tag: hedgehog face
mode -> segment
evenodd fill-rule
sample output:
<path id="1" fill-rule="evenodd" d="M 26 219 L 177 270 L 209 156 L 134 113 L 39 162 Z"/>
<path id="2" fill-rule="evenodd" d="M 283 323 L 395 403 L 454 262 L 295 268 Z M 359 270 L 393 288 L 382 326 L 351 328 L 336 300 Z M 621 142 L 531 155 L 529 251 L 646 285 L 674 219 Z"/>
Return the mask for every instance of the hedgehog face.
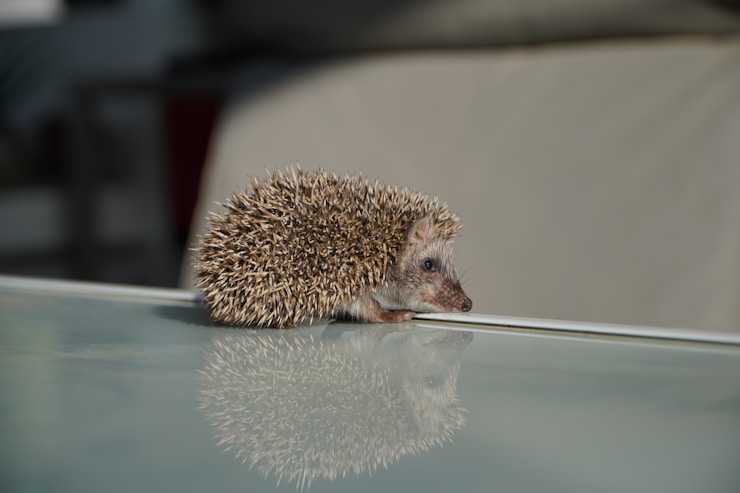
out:
<path id="1" fill-rule="evenodd" d="M 444 237 L 437 231 L 434 221 L 428 216 L 420 219 L 410 228 L 406 243 L 393 270 L 388 288 L 383 294 L 392 303 L 401 308 L 417 312 L 439 312 L 470 311 L 472 302 L 463 291 L 459 282 L 454 264 L 451 244 L 453 239 Z"/>

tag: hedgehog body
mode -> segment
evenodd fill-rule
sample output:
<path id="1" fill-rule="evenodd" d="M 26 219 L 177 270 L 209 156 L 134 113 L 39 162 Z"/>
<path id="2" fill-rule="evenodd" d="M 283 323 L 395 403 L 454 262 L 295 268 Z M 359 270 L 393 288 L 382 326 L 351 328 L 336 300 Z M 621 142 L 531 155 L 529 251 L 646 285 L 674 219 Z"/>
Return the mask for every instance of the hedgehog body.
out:
<path id="1" fill-rule="evenodd" d="M 338 176 L 321 170 L 306 172 L 297 167 L 268 175 L 266 180 L 252 179 L 250 192 L 236 192 L 224 205 L 226 211 L 210 216 L 210 226 L 196 249 L 194 261 L 196 285 L 203 291 L 203 302 L 210 310 L 213 321 L 230 325 L 283 328 L 297 325 L 307 317 L 347 317 L 373 322 L 406 320 L 419 311 L 468 311 L 472 303 L 461 289 L 453 264 L 450 244 L 460 229 L 460 219 L 434 198 L 411 190 L 392 187 L 354 175 Z"/>

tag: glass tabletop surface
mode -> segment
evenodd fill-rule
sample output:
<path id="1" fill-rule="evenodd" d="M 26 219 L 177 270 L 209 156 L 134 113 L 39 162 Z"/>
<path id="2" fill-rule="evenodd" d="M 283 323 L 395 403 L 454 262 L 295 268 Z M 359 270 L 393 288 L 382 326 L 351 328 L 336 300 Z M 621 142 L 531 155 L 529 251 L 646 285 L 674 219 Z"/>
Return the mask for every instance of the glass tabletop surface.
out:
<path id="1" fill-rule="evenodd" d="M 740 492 L 740 346 L 416 320 L 400 324 L 372 325 L 323 321 L 290 330 L 255 330 L 214 326 L 203 308 L 186 291 L 134 290 L 70 283 L 21 282 L 0 278 L 0 487 L 1 492 L 261 491 L 504 492 L 699 492 Z"/>

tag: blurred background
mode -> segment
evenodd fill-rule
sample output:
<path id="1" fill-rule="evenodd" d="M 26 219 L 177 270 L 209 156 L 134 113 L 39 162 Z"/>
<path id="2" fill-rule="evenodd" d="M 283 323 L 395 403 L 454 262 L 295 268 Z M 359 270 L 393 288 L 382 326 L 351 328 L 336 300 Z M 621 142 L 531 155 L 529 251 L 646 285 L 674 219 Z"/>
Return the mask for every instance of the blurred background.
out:
<path id="1" fill-rule="evenodd" d="M 365 174 L 439 195 L 466 220 L 456 253 L 464 284 L 480 313 L 740 330 L 740 0 L 414 0 L 396 1 L 276 0 L 0 0 L 0 273 L 161 286 L 190 286 L 187 250 L 215 202 L 248 183 L 247 176 L 292 163 Z"/>

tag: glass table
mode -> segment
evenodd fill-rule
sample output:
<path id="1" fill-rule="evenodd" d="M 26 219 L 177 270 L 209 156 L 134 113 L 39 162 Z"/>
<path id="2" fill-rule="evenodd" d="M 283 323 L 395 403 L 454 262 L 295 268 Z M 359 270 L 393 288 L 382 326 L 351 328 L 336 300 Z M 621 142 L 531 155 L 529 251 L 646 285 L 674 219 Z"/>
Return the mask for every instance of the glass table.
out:
<path id="1" fill-rule="evenodd" d="M 537 492 L 740 492 L 740 342 L 733 336 L 648 328 L 509 319 L 473 315 L 467 318 L 431 317 L 401 324 L 369 325 L 323 321 L 291 330 L 254 330 L 214 326 L 192 292 L 0 277 L 0 491 L 11 492 L 228 491 Z"/>

